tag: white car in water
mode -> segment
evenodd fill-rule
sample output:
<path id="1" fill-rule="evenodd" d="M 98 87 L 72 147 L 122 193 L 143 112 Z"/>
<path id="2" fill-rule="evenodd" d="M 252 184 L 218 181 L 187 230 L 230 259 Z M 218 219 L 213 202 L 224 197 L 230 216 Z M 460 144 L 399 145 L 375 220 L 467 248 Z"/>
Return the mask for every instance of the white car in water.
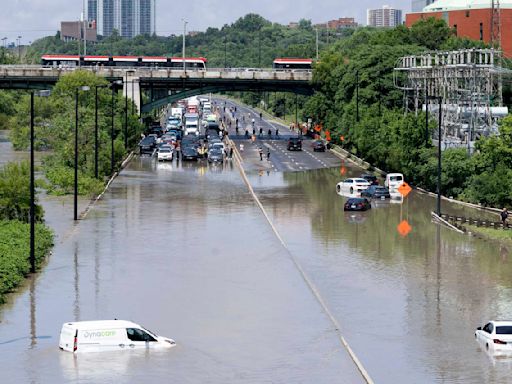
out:
<path id="1" fill-rule="evenodd" d="M 365 190 L 370 186 L 370 183 L 366 180 L 362 178 L 349 178 L 339 182 L 336 186 L 336 190 L 338 194 L 348 193 L 351 194 L 355 194 L 360 193 Z"/>
<path id="2" fill-rule="evenodd" d="M 158 161 L 172 161 L 173 159 L 173 150 L 171 146 L 162 146 L 158 149 L 158 153 L 157 155 Z"/>
<path id="3" fill-rule="evenodd" d="M 176 345 L 175 341 L 166 337 L 158 336 L 139 325 L 129 321 L 119 320 L 106 320 L 102 321 L 86 321 L 63 323 L 61 330 L 59 344 L 60 349 L 64 351 L 76 353 L 139 349 L 151 349 L 170 348 Z"/>
<path id="4" fill-rule="evenodd" d="M 482 327 L 478 327 L 475 333 L 475 337 L 489 352 L 493 352 L 495 354 L 503 354 L 512 355 L 512 321 L 498 321 L 490 321 Z"/>

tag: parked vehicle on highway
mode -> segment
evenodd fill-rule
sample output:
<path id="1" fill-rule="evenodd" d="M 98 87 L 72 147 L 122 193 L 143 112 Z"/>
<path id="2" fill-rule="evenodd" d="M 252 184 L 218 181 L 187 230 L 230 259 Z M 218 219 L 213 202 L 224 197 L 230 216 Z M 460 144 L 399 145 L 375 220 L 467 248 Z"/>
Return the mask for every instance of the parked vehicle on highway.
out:
<path id="1" fill-rule="evenodd" d="M 326 148 L 326 147 L 325 143 L 321 140 L 315 140 L 314 142 L 313 140 L 312 147 L 314 152 L 320 151 L 321 152 L 325 152 Z"/>
<path id="2" fill-rule="evenodd" d="M 371 209 L 371 205 L 369 201 L 365 198 L 349 198 L 345 204 L 344 207 L 344 211 L 365 211 L 369 209 Z"/>
<path id="3" fill-rule="evenodd" d="M 388 188 L 382 186 L 376 185 L 370 185 L 367 189 L 362 191 L 361 194 L 362 197 L 366 197 L 378 199 L 382 199 L 389 198 L 391 197 Z"/>
<path id="4" fill-rule="evenodd" d="M 174 152 L 171 146 L 165 145 L 158 149 L 158 152 L 157 157 L 158 161 L 172 161 Z"/>
<path id="5" fill-rule="evenodd" d="M 372 174 L 364 173 L 363 175 L 362 173 L 360 177 L 366 180 L 372 185 L 379 185 L 378 177 Z"/>
<path id="6" fill-rule="evenodd" d="M 176 345 L 175 341 L 172 339 L 156 335 L 139 325 L 130 321 L 118 320 L 106 320 L 102 321 L 85 321 L 64 323 L 61 329 L 59 341 L 59 348 L 64 351 L 76 353 L 139 349 L 151 349 L 170 348 Z"/>
<path id="7" fill-rule="evenodd" d="M 404 183 L 404 179 L 403 174 L 399 173 L 390 173 L 386 175 L 386 177 L 384 185 L 391 190 L 395 190 L 399 187 Z"/>
<path id="8" fill-rule="evenodd" d="M 370 186 L 370 183 L 364 179 L 360 178 L 349 178 L 342 181 L 337 184 L 336 189 L 338 193 L 343 192 L 349 192 L 350 194 L 355 193 L 360 193 L 365 190 Z"/>
<path id="9" fill-rule="evenodd" d="M 302 139 L 293 137 L 288 140 L 287 149 L 289 151 L 296 150 L 301 151 L 302 149 Z"/>
<path id="10" fill-rule="evenodd" d="M 475 338 L 483 344 L 487 350 L 497 353 L 505 353 L 512 354 L 512 321 L 498 321 L 494 320 L 489 322 L 482 327 L 478 327 L 475 333 Z"/>
<path id="11" fill-rule="evenodd" d="M 207 158 L 209 163 L 214 162 L 223 162 L 224 158 L 224 152 L 220 149 L 217 147 L 213 147 L 215 148 L 211 148 L 208 152 L 208 156 Z"/>

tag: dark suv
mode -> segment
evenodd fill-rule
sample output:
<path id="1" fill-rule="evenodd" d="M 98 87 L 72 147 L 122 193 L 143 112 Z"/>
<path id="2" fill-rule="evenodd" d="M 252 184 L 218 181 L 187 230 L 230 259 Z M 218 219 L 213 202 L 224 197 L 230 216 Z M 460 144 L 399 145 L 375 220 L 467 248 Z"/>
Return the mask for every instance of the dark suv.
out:
<path id="1" fill-rule="evenodd" d="M 291 138 L 288 140 L 287 149 L 287 150 L 291 151 L 292 150 L 296 150 L 301 151 L 302 149 L 302 140 L 299 138 Z"/>

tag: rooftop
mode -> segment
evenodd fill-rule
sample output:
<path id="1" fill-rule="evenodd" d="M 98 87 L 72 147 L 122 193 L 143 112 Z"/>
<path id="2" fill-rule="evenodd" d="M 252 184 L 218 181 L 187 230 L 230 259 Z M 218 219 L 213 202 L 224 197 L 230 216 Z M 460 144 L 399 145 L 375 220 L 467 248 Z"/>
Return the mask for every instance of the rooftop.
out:
<path id="1" fill-rule="evenodd" d="M 482 9 L 491 8 L 492 0 L 438 0 L 433 3 L 425 7 L 422 12 L 429 12 L 444 11 L 459 10 L 478 9 Z M 512 9 L 512 0 L 500 0 L 500 9 Z"/>

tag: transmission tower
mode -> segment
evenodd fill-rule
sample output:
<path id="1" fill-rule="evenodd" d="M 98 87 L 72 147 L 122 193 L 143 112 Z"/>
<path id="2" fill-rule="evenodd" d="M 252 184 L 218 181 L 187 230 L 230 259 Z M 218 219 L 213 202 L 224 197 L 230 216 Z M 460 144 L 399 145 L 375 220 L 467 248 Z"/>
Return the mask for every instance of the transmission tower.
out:
<path id="1" fill-rule="evenodd" d="M 394 71 L 394 78 L 395 86 L 404 91 L 404 104 L 406 111 L 417 113 L 422 109 L 426 109 L 433 114 L 437 114 L 440 106 L 443 115 L 441 139 L 445 146 L 467 146 L 470 152 L 475 139 L 482 135 L 497 134 L 497 120 L 505 116 L 508 111 L 506 107 L 502 107 L 502 80 L 500 62 L 501 52 L 494 49 L 467 49 L 458 51 L 438 52 L 430 52 L 419 55 L 403 57 L 399 59 Z M 439 100 L 443 101 L 439 107 Z"/>
<path id="2" fill-rule="evenodd" d="M 501 21 L 500 8 L 500 4 L 499 0 L 492 0 L 491 7 L 492 8 L 491 13 L 491 45 L 495 48 L 499 49 L 501 46 Z"/>

